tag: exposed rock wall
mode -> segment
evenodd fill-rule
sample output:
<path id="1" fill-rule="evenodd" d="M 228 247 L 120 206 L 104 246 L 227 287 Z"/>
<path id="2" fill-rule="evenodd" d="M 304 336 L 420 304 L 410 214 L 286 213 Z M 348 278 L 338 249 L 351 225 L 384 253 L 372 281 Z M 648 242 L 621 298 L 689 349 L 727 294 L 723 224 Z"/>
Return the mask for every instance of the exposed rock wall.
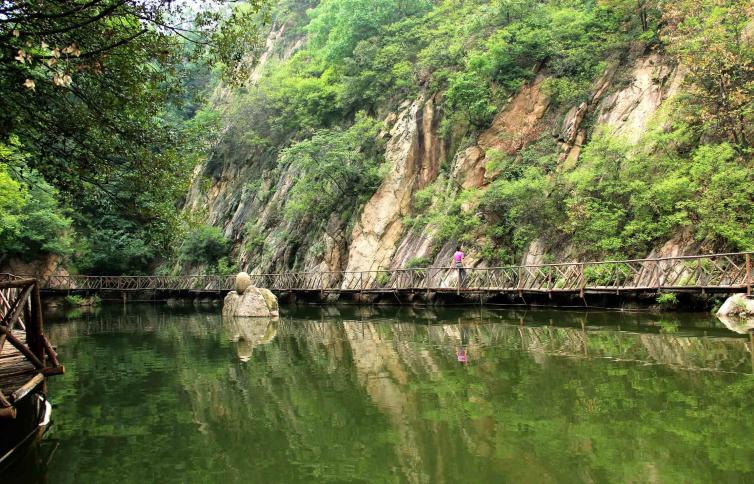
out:
<path id="1" fill-rule="evenodd" d="M 352 232 L 346 271 L 362 271 L 388 268 L 404 234 L 403 220 L 411 213 L 411 202 L 413 193 L 436 179 L 441 162 L 445 156 L 445 146 L 437 133 L 439 118 L 433 98 L 421 98 L 403 107 L 390 131 L 390 138 L 387 144 L 385 158 L 390 167 L 390 171 L 377 191 L 366 204 Z"/>
<path id="2" fill-rule="evenodd" d="M 417 191 L 436 181 L 444 163 L 450 162 L 444 189 L 451 194 L 470 188 L 482 192 L 500 173 L 489 171 L 488 161 L 492 149 L 512 156 L 543 136 L 552 136 L 560 142 L 559 171 L 569 171 L 578 165 L 582 147 L 596 129 L 607 128 L 635 145 L 647 131 L 660 107 L 679 91 L 684 71 L 655 54 L 638 57 L 627 66 L 612 64 L 595 83 L 588 100 L 576 106 L 553 106 L 542 88 L 548 73 L 542 70 L 501 108 L 489 127 L 455 153 L 449 152 L 450 141 L 440 133 L 439 125 L 443 118 L 441 97 L 423 93 L 415 99 L 406 101 L 394 112 L 385 116 L 387 142 L 385 156 L 389 169 L 380 187 L 351 220 L 343 220 L 335 213 L 325 228 L 314 233 L 300 233 L 281 218 L 287 196 L 298 174 L 290 167 L 281 171 L 271 170 L 262 153 L 250 153 L 246 164 L 219 161 L 220 168 L 208 190 L 199 191 L 199 181 L 193 185 L 187 205 L 196 210 L 206 210 L 209 222 L 222 227 L 235 244 L 234 254 L 242 269 L 252 271 L 303 270 L 337 272 L 402 268 L 411 260 L 420 257 L 432 259 L 434 265 L 448 266 L 456 241 L 437 240 L 432 229 L 414 230 L 405 221 L 413 215 L 413 197 Z M 573 258 L 570 247 L 549 247 L 541 237 L 534 240 L 521 259 L 525 264 L 542 263 L 547 255 L 566 260 Z M 652 253 L 658 255 L 682 254 L 699 250 L 687 235 L 679 234 Z M 263 240 L 266 253 L 263 262 L 244 243 L 249 237 L 249 226 Z M 280 29 L 271 32 L 263 65 L 275 51 L 290 55 L 297 46 L 275 47 L 275 39 L 284 36 Z M 472 250 L 467 256 L 467 265 L 483 267 L 487 262 Z M 244 184 L 254 181 L 262 187 L 250 195 L 244 192 Z"/>

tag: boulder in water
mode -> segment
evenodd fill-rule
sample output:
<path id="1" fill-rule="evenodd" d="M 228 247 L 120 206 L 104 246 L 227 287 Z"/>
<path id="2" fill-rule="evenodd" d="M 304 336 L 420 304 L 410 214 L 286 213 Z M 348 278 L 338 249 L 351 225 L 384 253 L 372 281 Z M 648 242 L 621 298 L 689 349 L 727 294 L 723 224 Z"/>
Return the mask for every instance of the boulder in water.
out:
<path id="1" fill-rule="evenodd" d="M 720 308 L 716 314 L 719 320 L 729 329 L 740 334 L 744 334 L 754 330 L 754 300 L 744 294 L 734 294 L 728 298 Z"/>
<path id="2" fill-rule="evenodd" d="M 277 299 L 272 292 L 264 288 L 258 288 L 251 286 L 245 286 L 242 293 L 235 291 L 230 291 L 224 300 L 222 312 L 224 317 L 279 317 L 279 309 Z"/>
<path id="3" fill-rule="evenodd" d="M 754 316 L 754 300 L 745 294 L 734 294 L 727 299 L 717 312 L 717 317 L 724 316 L 739 316 L 743 317 L 748 316 Z"/>

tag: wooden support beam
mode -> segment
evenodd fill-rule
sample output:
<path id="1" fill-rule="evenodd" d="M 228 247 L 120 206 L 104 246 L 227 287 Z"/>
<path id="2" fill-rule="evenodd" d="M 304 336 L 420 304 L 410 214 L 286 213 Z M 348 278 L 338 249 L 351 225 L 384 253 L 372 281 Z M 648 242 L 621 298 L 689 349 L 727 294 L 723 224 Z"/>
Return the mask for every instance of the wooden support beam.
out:
<path id="1" fill-rule="evenodd" d="M 45 377 L 52 376 L 60 375 L 65 373 L 65 368 L 62 364 L 54 367 L 46 367 L 41 370 L 41 372 Z"/>
<path id="2" fill-rule="evenodd" d="M 12 393 L 11 397 L 13 402 L 16 403 L 22 399 L 32 391 L 40 384 L 44 381 L 44 376 L 42 373 L 38 373 L 28 381 L 14 392 Z"/>
<path id="3" fill-rule="evenodd" d="M 31 322 L 26 326 L 27 342 L 29 348 L 41 363 L 44 367 L 45 354 L 44 338 L 44 327 L 42 309 L 40 290 L 38 284 L 34 284 L 32 300 Z"/>
<path id="4" fill-rule="evenodd" d="M 21 288 L 35 284 L 36 280 L 34 279 L 21 279 L 17 280 L 4 282 L 0 282 L 0 289 Z"/>
<path id="5" fill-rule="evenodd" d="M 0 408 L 0 419 L 15 419 L 17 415 L 17 413 L 16 408 L 11 406 L 12 407 Z"/>
<path id="6" fill-rule="evenodd" d="M 53 366 L 60 366 L 58 359 L 57 354 L 46 335 L 43 335 L 43 340 L 46 352 L 49 357 L 51 362 L 52 362 Z"/>
<path id="7" fill-rule="evenodd" d="M 0 391 L 0 407 L 4 408 L 8 408 L 12 406 L 10 402 L 7 399 L 1 390 Z"/>

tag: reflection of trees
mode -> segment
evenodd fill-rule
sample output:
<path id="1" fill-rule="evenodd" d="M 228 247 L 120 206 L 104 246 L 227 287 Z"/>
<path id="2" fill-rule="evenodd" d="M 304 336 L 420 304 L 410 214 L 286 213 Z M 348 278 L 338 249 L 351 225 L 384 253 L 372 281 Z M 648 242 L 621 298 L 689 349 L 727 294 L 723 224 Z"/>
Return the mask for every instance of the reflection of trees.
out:
<path id="1" fill-rule="evenodd" d="M 187 466 L 178 473 L 188 481 L 216 480 L 243 481 L 357 480 L 446 481 L 556 481 L 570 476 L 574 481 L 625 481 L 652 474 L 660 481 L 699 481 L 752 478 L 754 443 L 750 438 L 754 426 L 745 414 L 754 386 L 752 377 L 729 372 L 749 371 L 747 339 L 663 334 L 652 325 L 649 332 L 639 331 L 639 324 L 624 324 L 630 331 L 584 325 L 574 316 L 564 323 L 539 319 L 543 326 L 518 325 L 518 317 L 531 322 L 530 315 L 500 318 L 494 313 L 423 314 L 401 312 L 388 318 L 380 309 L 367 313 L 345 311 L 279 320 L 276 325 L 223 323 L 215 316 L 161 317 L 147 314 L 127 320 L 78 322 L 49 327 L 63 355 L 69 355 L 66 378 L 52 382 L 52 394 L 66 419 L 53 428 L 86 449 L 62 445 L 57 458 L 71 459 L 69 468 L 96 468 L 98 480 L 114 478 L 117 469 L 150 482 L 174 474 L 175 457 L 140 470 L 138 462 L 152 461 L 169 447 L 184 449 L 180 459 Z M 135 454 L 127 456 L 102 448 L 102 438 L 137 442 Z M 472 362 L 464 367 L 455 360 L 464 329 Z M 242 338 L 254 347 L 239 361 L 240 348 L 234 344 Z M 115 368 L 119 378 L 103 378 L 102 368 Z"/>

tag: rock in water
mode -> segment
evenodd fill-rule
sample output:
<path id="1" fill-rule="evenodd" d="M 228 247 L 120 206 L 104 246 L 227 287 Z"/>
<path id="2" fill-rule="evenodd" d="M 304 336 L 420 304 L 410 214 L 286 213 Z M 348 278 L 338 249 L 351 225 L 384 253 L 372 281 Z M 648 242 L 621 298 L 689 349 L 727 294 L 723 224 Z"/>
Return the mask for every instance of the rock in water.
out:
<path id="1" fill-rule="evenodd" d="M 251 279 L 247 273 L 241 272 L 236 277 L 236 290 L 228 293 L 224 300 L 222 313 L 224 317 L 279 317 L 279 308 L 276 296 L 270 290 L 263 288 L 258 288 L 251 286 Z"/>
<path id="2" fill-rule="evenodd" d="M 236 277 L 235 282 L 236 293 L 239 295 L 243 295 L 245 291 L 251 284 L 251 279 L 248 273 L 244 272 L 239 272 Z"/>
<path id="3" fill-rule="evenodd" d="M 740 316 L 742 317 L 754 315 L 754 299 L 749 298 L 744 294 L 734 294 L 727 299 L 717 312 L 717 316 Z"/>
<path id="4" fill-rule="evenodd" d="M 277 299 L 268 289 L 262 288 L 248 287 L 244 293 L 239 295 L 236 291 L 231 291 L 225 298 L 222 313 L 224 317 L 279 317 L 279 311 Z"/>

